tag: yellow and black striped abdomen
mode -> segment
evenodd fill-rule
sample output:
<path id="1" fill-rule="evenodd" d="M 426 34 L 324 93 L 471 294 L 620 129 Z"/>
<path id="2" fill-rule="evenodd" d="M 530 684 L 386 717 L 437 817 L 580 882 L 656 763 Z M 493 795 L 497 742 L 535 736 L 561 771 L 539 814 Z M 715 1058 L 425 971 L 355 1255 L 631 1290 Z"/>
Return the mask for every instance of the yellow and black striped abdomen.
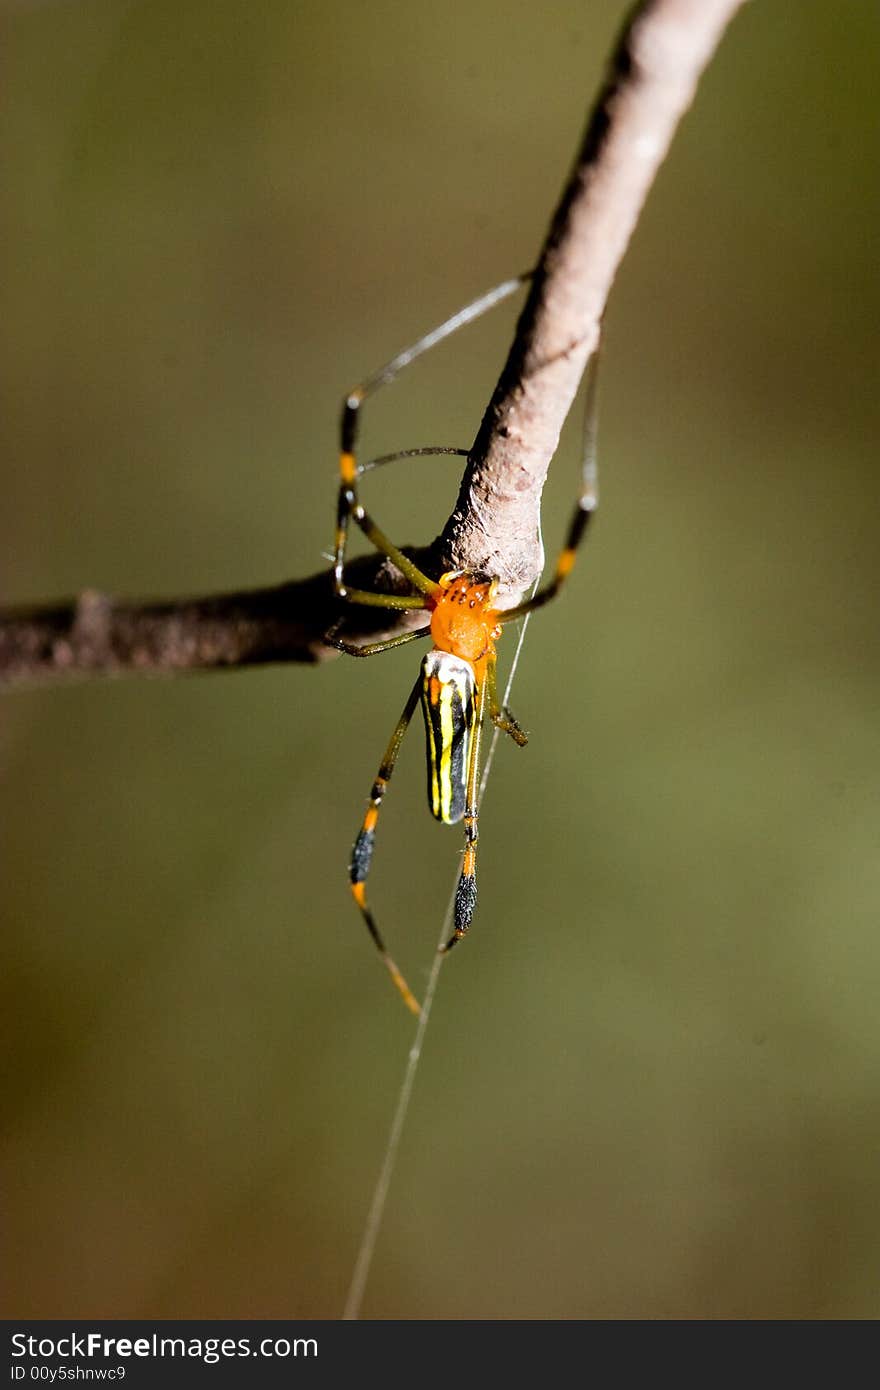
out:
<path id="1" fill-rule="evenodd" d="M 423 659 L 421 702 L 425 720 L 429 807 L 436 819 L 452 825 L 461 820 L 465 812 L 468 768 L 476 715 L 476 682 L 473 668 L 466 660 L 435 648 Z"/>

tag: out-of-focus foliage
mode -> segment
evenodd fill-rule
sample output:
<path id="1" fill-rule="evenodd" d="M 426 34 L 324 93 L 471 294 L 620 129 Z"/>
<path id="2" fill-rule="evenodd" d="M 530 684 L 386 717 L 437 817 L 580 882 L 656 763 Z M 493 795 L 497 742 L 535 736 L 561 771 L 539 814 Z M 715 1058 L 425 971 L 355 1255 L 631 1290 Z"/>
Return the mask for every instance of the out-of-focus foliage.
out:
<path id="1" fill-rule="evenodd" d="M 446 966 L 364 1312 L 369 1316 L 877 1316 L 880 1202 L 878 571 L 877 7 L 781 0 L 745 8 L 721 48 L 653 193 L 609 305 L 602 385 L 602 513 L 570 592 L 530 625 L 512 703 L 532 742 L 500 747 L 482 817 L 480 904 L 471 941 Z M 337 409 L 343 389 L 468 297 L 531 263 L 575 146 L 623 5 L 487 0 L 461 7 L 274 0 L 82 0 L 6 6 L 2 19 L 2 601 L 48 599 L 88 586 L 144 595 L 254 586 L 319 569 L 331 536 Z M 13 1064 L 5 1104 L 5 1310 L 29 1316 L 339 1316 L 412 1029 L 347 898 L 346 856 L 379 757 L 418 660 L 405 650 L 374 661 L 161 682 L 96 683 L 5 699 L 0 730 L 4 1033 Z M 424 979 L 456 866 L 460 837 L 430 821 L 415 730 L 384 813 L 373 895 L 392 948 L 416 985 Z M 370 407 L 367 447 L 471 441 L 509 339 L 513 309 L 446 346 Z M 403 542 L 433 536 L 455 495 L 455 461 L 404 465 L 371 486 L 376 512 Z M 576 477 L 573 436 L 553 467 L 544 516 L 548 553 L 559 538 Z"/>

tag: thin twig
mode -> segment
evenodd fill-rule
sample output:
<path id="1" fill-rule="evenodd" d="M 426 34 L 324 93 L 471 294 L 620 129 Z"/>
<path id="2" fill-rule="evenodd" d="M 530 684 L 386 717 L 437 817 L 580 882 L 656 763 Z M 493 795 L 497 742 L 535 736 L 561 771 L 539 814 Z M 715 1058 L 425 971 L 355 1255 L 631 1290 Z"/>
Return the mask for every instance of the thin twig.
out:
<path id="1" fill-rule="evenodd" d="M 654 176 L 721 33 L 745 0 L 643 0 L 627 20 L 534 274 L 509 355 L 471 451 L 454 512 L 433 546 L 415 554 L 430 573 L 455 568 L 483 570 L 499 577 L 501 602 L 512 602 L 532 584 L 543 563 L 538 522 L 542 486 L 585 365 L 598 340 L 599 326 L 611 285 Z M 322 642 L 325 632 L 344 615 L 346 637 L 355 642 L 390 634 L 413 621 L 337 604 L 327 572 L 264 590 L 150 603 L 121 602 L 91 590 L 70 603 L 0 613 L 0 687 L 69 677 L 232 668 L 271 661 L 318 661 L 337 653 Z M 368 556 L 354 582 L 360 587 L 400 585 L 385 562 Z"/>
<path id="2" fill-rule="evenodd" d="M 186 672 L 237 668 L 273 662 L 316 662 L 338 654 L 324 643 L 323 636 L 340 617 L 340 606 L 334 595 L 329 571 L 305 579 L 262 589 L 187 599 L 129 603 L 89 589 L 72 602 L 0 611 L 0 688 L 42 683 L 62 678 L 125 674 L 166 675 Z M 348 566 L 353 584 L 363 588 L 399 587 L 381 556 L 365 556 Z M 378 637 L 403 625 L 384 610 L 358 610 L 357 637 Z M 427 551 L 408 551 L 419 563 L 427 563 Z"/>

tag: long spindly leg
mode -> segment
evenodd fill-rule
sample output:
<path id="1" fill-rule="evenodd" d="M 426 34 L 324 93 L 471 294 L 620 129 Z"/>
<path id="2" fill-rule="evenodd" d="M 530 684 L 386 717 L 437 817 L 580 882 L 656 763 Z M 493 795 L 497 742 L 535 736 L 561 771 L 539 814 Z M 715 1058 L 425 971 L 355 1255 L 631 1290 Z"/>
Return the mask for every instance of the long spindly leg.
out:
<path id="1" fill-rule="evenodd" d="M 341 566 L 345 556 L 340 551 L 340 541 L 343 553 L 349 517 L 353 517 L 377 549 L 390 557 L 415 588 L 421 588 L 426 595 L 436 594 L 438 586 L 426 577 L 390 542 L 357 502 L 351 512 L 347 510 L 351 501 L 350 491 L 346 490 L 344 496 L 340 493 L 340 508 L 337 525 L 337 543 L 334 568 L 334 584 L 336 595 L 349 601 L 375 606 L 400 609 L 416 609 L 426 606 L 423 598 L 416 596 L 405 596 L 353 589 L 346 584 Z M 405 458 L 447 455 L 467 458 L 468 450 L 446 446 L 424 446 L 398 451 L 372 459 L 357 467 L 357 476 Z M 354 649 L 354 645 L 334 642 L 339 649 L 354 655 L 371 655 L 386 648 L 372 644 L 367 648 Z"/>
<path id="2" fill-rule="evenodd" d="M 480 746 L 488 695 L 488 681 L 484 679 L 479 689 L 477 709 L 471 745 L 468 769 L 465 813 L 464 817 L 465 845 L 462 867 L 455 894 L 453 935 L 440 950 L 447 952 L 465 936 L 471 924 L 477 897 L 476 872 L 476 854 L 478 842 L 478 811 Z"/>
<path id="3" fill-rule="evenodd" d="M 514 293 L 530 277 L 523 275 L 507 281 L 471 302 L 411 346 L 404 349 L 375 373 L 350 391 L 343 402 L 341 421 L 340 480 L 334 550 L 334 585 L 337 597 L 358 603 L 398 609 L 424 607 L 424 598 L 435 593 L 437 586 L 392 545 L 361 506 L 357 490 L 357 482 L 361 472 L 356 457 L 360 412 L 364 401 L 381 387 L 390 383 L 402 370 L 428 350 Z M 376 594 L 368 591 L 348 588 L 344 580 L 344 563 L 349 529 L 352 518 L 380 553 L 389 557 L 422 598 L 409 601 L 405 595 Z"/>
<path id="4" fill-rule="evenodd" d="M 450 446 L 419 446 L 396 451 L 392 453 L 376 457 L 358 465 L 358 476 L 362 477 L 366 473 L 387 465 L 401 460 L 424 457 L 453 456 L 467 459 L 469 453 L 467 449 Z"/>
<path id="5" fill-rule="evenodd" d="M 554 574 L 549 583 L 541 588 L 531 597 L 518 605 L 499 614 L 498 622 L 505 623 L 541 607 L 555 597 L 574 568 L 578 549 L 587 533 L 590 520 L 598 505 L 598 474 L 596 442 L 598 393 L 597 386 L 599 351 L 598 346 L 587 366 L 584 432 L 583 436 L 581 488 L 570 522 L 565 544 L 558 557 Z"/>
<path id="6" fill-rule="evenodd" d="M 359 658 L 365 658 L 428 636 L 431 632 L 430 625 L 383 640 L 364 644 L 349 643 L 335 635 L 340 624 L 336 623 L 325 635 L 322 641 L 344 653 Z"/>
<path id="7" fill-rule="evenodd" d="M 353 847 L 350 864 L 350 879 L 351 891 L 373 940 L 396 987 L 410 1010 L 418 1016 L 421 1012 L 419 1004 L 387 950 L 366 899 L 366 883 L 371 863 L 375 840 L 375 832 L 381 804 L 390 781 L 401 744 L 420 697 L 422 680 L 420 672 L 393 732 L 372 788 L 368 807 L 360 830 Z"/>
<path id="8" fill-rule="evenodd" d="M 429 598 L 439 591 L 439 586 L 425 574 L 386 537 L 358 501 L 353 481 L 350 486 L 342 482 L 339 495 L 333 575 L 334 589 L 337 598 L 369 606 L 401 610 L 412 610 L 426 607 Z M 410 583 L 416 592 L 411 595 L 386 593 L 352 588 L 346 585 L 344 577 L 344 559 L 348 528 L 352 518 L 378 551 L 388 557 Z"/>
<path id="9" fill-rule="evenodd" d="M 496 665 L 495 657 L 491 657 L 487 663 L 486 674 L 486 681 L 488 689 L 489 716 L 496 727 L 510 736 L 518 746 L 522 747 L 527 744 L 528 738 L 511 712 L 499 703 L 497 688 Z"/>

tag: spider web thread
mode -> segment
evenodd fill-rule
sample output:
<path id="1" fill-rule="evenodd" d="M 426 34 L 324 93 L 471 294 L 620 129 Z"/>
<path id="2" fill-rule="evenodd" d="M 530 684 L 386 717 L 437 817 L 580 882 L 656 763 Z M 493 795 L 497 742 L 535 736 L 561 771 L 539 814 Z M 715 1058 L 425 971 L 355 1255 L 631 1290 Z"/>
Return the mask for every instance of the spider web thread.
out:
<path id="1" fill-rule="evenodd" d="M 343 1321 L 358 1319 L 387 1203 L 387 1198 L 418 1069 L 423 1045 L 445 955 L 440 949 L 448 938 L 454 906 L 457 873 L 444 916 L 415 1034 L 409 1054 L 391 1124 L 382 1163 L 374 1190 L 342 1316 Z M 503 706 L 508 704 L 530 616 L 526 614 L 521 623 L 519 635 L 504 693 Z M 481 808 L 501 731 L 496 725 L 483 768 L 478 791 L 478 809 Z"/>

